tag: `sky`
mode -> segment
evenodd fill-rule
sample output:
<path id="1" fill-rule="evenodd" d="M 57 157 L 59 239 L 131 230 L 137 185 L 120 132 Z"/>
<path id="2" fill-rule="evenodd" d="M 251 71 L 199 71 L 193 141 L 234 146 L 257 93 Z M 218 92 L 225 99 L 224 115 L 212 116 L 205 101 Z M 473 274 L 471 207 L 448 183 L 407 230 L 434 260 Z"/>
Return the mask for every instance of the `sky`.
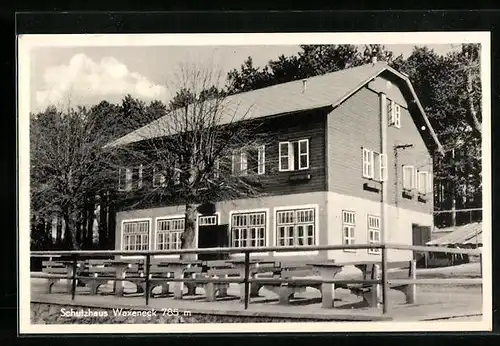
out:
<path id="1" fill-rule="evenodd" d="M 207 66 L 221 72 L 224 78 L 231 69 L 238 68 L 250 55 L 256 66 L 264 67 L 270 59 L 275 59 L 280 55 L 294 55 L 300 51 L 299 45 L 280 45 L 276 46 L 141 46 L 95 47 L 88 46 L 78 47 L 33 47 L 30 53 L 30 109 L 35 112 L 42 110 L 51 104 L 61 107 L 95 104 L 103 100 L 114 103 L 120 102 L 124 95 L 129 94 L 145 101 L 160 100 L 167 103 L 178 87 L 175 82 L 179 80 L 176 72 L 183 63 L 192 63 L 200 67 Z M 386 44 L 385 46 L 397 56 L 401 54 L 405 57 L 410 55 L 414 46 L 401 44 Z M 431 44 L 427 46 L 439 54 L 445 54 L 458 48 L 458 45 L 444 44 Z"/>

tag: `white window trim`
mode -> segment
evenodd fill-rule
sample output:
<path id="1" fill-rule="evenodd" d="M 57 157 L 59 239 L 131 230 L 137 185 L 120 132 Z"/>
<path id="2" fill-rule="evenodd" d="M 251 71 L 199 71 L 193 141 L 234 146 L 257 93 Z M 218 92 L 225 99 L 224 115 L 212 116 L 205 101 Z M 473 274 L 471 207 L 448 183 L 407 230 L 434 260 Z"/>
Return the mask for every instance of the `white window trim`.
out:
<path id="1" fill-rule="evenodd" d="M 367 217 L 367 242 L 368 244 L 373 243 L 378 243 L 376 242 L 370 242 L 370 231 L 377 231 L 379 234 L 379 239 L 378 244 L 382 243 L 381 242 L 381 220 L 380 216 L 368 214 Z M 370 227 L 370 218 L 374 218 L 378 219 L 378 226 L 380 227 L 376 228 Z M 379 255 L 381 253 L 380 249 L 367 249 L 368 254 Z"/>
<path id="2" fill-rule="evenodd" d="M 388 169 L 387 154 L 379 154 L 379 160 L 380 164 L 379 169 L 379 173 L 380 181 L 382 182 L 386 182 L 388 179 Z"/>
<path id="3" fill-rule="evenodd" d="M 133 182 L 133 168 L 129 167 L 119 167 L 119 171 L 118 173 L 119 177 L 118 184 L 118 190 L 121 191 L 130 191 L 132 190 Z M 125 170 L 125 188 L 121 188 L 122 169 L 123 170 Z M 129 175 L 129 171 L 130 173 L 130 179 L 128 183 L 127 182 L 127 178 Z"/>
<path id="4" fill-rule="evenodd" d="M 403 190 L 408 191 L 414 190 L 416 187 L 416 181 L 415 183 L 416 175 L 416 171 L 414 166 L 412 165 L 402 165 L 402 184 Z M 412 179 L 410 186 L 410 188 L 405 187 L 405 177 L 406 177 L 405 173 L 405 169 L 410 169 L 411 167 L 411 173 L 410 175 Z"/>
<path id="5" fill-rule="evenodd" d="M 292 171 L 293 169 L 293 154 L 293 147 L 289 141 L 282 141 L 278 143 L 279 155 L 279 163 L 278 161 L 279 167 L 279 172 L 283 172 Z M 288 148 L 288 152 L 287 156 L 283 156 L 282 154 L 282 150 L 281 149 L 283 144 L 286 144 Z M 288 161 L 288 169 L 282 169 L 282 159 L 286 158 Z"/>
<path id="6" fill-rule="evenodd" d="M 431 176 L 429 171 L 423 171 L 417 170 L 416 173 L 416 189 L 419 194 L 424 195 L 431 193 L 430 185 L 431 179 L 430 181 L 430 176 Z M 420 177 L 421 175 L 425 175 L 425 181 L 426 187 L 425 191 L 422 192 L 420 189 L 421 189 L 420 184 Z"/>
<path id="7" fill-rule="evenodd" d="M 164 173 L 160 172 L 154 167 L 153 168 L 153 187 L 164 187 L 168 184 L 166 182 L 167 178 Z M 156 184 L 155 182 L 157 174 L 158 175 L 164 176 L 163 177 L 164 182 L 162 183 Z"/>
<path id="8" fill-rule="evenodd" d="M 277 226 L 277 212 L 286 210 L 307 209 L 315 209 L 315 230 L 314 228 L 315 236 L 315 245 L 319 245 L 319 235 L 320 225 L 319 208 L 319 204 L 305 204 L 303 205 L 280 206 L 273 209 L 273 226 L 274 242 L 274 246 L 278 246 L 277 241 L 277 233 L 278 235 Z M 318 250 L 312 251 L 300 251 L 282 252 L 278 252 L 274 251 L 272 255 L 277 257 L 282 256 L 311 256 L 320 254 Z"/>
<path id="9" fill-rule="evenodd" d="M 341 244 L 344 245 L 345 236 L 344 233 L 344 226 L 352 226 L 354 229 L 354 235 L 353 239 L 356 240 L 356 229 L 357 225 L 356 220 L 357 216 L 355 211 L 346 209 L 341 209 L 340 219 L 341 221 Z M 355 219 L 353 224 L 349 223 L 344 223 L 344 212 L 351 213 L 353 213 Z M 357 249 L 343 249 L 344 253 L 345 252 L 357 253 Z"/>
<path id="10" fill-rule="evenodd" d="M 364 147 L 362 147 L 362 174 L 363 178 L 372 179 L 373 179 L 374 175 L 374 151 L 371 150 Z M 365 171 L 365 163 L 369 163 L 369 172 Z M 366 162 L 365 159 L 365 153 L 366 153 L 370 161 Z"/>
<path id="11" fill-rule="evenodd" d="M 138 189 L 141 189 L 143 186 L 143 166 L 141 163 L 138 168 Z"/>
<path id="12" fill-rule="evenodd" d="M 262 145 L 258 147 L 258 166 L 257 173 L 258 175 L 262 175 L 265 174 L 265 145 Z"/>
<path id="13" fill-rule="evenodd" d="M 393 125 L 394 127 L 399 129 L 401 126 L 401 106 L 393 101 L 392 100 L 393 104 L 394 119 L 394 123 Z"/>
<path id="14" fill-rule="evenodd" d="M 240 166 L 239 175 L 246 176 L 244 175 L 248 175 L 248 157 L 247 152 L 242 150 L 239 154 L 240 158 Z"/>
<path id="15" fill-rule="evenodd" d="M 153 247 L 152 246 L 152 234 L 156 232 L 152 232 L 152 223 L 153 219 L 151 218 L 136 218 L 134 219 L 122 219 L 120 225 L 121 225 L 120 232 L 120 249 L 121 251 L 125 251 L 124 246 L 124 223 L 133 222 L 149 221 L 149 232 L 148 236 L 149 244 L 149 249 L 155 248 Z M 144 256 L 132 255 L 120 255 L 119 257 L 122 259 L 140 259 L 145 258 Z"/>
<path id="16" fill-rule="evenodd" d="M 155 249 L 156 251 L 158 230 L 157 229 L 158 221 L 163 220 L 169 220 L 174 219 L 185 218 L 185 214 L 178 214 L 174 215 L 168 215 L 156 217 L 154 220 L 155 221 L 154 226 L 155 224 L 154 232 L 153 245 L 153 249 Z M 152 257 L 160 259 L 163 258 L 180 259 L 180 254 L 172 254 L 170 255 L 156 255 Z"/>
<path id="17" fill-rule="evenodd" d="M 233 214 L 257 213 L 262 212 L 266 212 L 266 217 L 265 226 L 266 228 L 265 233 L 265 242 L 264 246 L 269 246 L 270 240 L 271 229 L 269 228 L 270 224 L 270 217 L 269 208 L 259 208 L 255 209 L 241 209 L 233 210 L 229 211 L 228 233 L 230 245 L 231 247 L 231 243 L 232 239 L 231 240 L 232 234 L 232 218 Z M 250 253 L 250 257 L 255 256 L 265 256 L 270 254 L 268 251 L 266 252 L 254 252 Z M 229 256 L 232 257 L 243 257 L 245 253 L 234 253 Z"/>
<path id="18" fill-rule="evenodd" d="M 298 141 L 298 154 L 297 152 L 298 158 L 298 170 L 304 170 L 309 169 L 310 161 L 310 160 L 309 140 L 310 139 L 302 139 Z M 307 156 L 307 165 L 304 167 L 302 167 L 301 162 L 301 156 L 305 154 L 303 154 L 301 154 L 300 147 L 301 147 L 301 143 L 306 143 L 306 147 L 307 151 L 306 151 L 305 155 Z"/>

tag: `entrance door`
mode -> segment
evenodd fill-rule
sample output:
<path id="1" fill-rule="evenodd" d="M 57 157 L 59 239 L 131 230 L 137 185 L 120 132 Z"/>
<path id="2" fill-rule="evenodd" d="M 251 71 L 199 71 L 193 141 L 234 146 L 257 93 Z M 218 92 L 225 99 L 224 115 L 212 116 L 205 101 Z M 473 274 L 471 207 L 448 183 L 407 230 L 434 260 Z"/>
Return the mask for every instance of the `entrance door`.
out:
<path id="1" fill-rule="evenodd" d="M 429 226 L 423 226 L 416 224 L 412 224 L 413 240 L 412 245 L 421 246 L 425 246 L 431 239 L 431 227 Z M 413 252 L 413 256 L 416 261 L 420 261 L 424 260 L 425 256 L 425 254 L 417 252 Z"/>
<path id="2" fill-rule="evenodd" d="M 199 218 L 198 237 L 198 248 L 206 248 L 227 247 L 229 246 L 228 229 L 228 225 L 219 225 L 214 222 L 203 222 L 203 216 Z M 213 253 L 215 254 L 199 254 L 198 257 L 199 260 L 213 260 L 226 259 L 228 254 Z"/>

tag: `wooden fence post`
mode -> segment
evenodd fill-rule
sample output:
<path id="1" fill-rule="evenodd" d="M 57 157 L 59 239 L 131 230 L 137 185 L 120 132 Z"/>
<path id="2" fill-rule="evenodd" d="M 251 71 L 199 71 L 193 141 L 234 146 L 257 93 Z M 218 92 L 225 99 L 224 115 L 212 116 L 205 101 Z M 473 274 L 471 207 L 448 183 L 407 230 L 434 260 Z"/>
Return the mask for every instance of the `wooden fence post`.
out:
<path id="1" fill-rule="evenodd" d="M 387 269 L 388 271 L 387 260 L 387 249 L 385 245 L 382 248 L 382 269 L 381 267 L 382 273 L 382 292 L 383 310 L 383 314 L 387 313 L 389 309 L 388 295 L 389 289 L 388 278 L 388 274 Z"/>

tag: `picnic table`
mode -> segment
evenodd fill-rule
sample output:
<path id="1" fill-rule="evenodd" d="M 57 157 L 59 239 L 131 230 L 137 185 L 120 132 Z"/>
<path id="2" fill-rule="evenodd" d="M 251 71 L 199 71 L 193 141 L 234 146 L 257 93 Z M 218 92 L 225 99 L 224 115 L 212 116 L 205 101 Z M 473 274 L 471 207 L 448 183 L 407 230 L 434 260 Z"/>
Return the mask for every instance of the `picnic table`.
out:
<path id="1" fill-rule="evenodd" d="M 253 258 L 249 260 L 249 278 L 253 278 L 265 276 L 269 275 L 272 277 L 279 274 L 279 269 L 276 265 L 275 261 L 271 259 L 265 259 Z M 239 277 L 244 278 L 246 269 L 246 263 L 244 259 L 233 259 L 231 260 L 227 260 L 226 262 L 231 264 Z M 251 283 L 249 291 L 248 290 L 249 297 L 257 297 L 259 290 L 264 286 L 260 283 Z M 245 300 L 245 283 L 240 283 L 240 300 L 243 301 Z"/>
<path id="2" fill-rule="evenodd" d="M 111 280 L 113 280 L 113 290 L 116 296 L 123 296 L 124 291 L 123 288 L 123 282 L 128 272 L 138 272 L 138 265 L 130 261 L 110 259 L 102 260 L 95 260 L 91 259 L 86 262 L 86 270 L 89 275 L 89 279 L 82 279 L 82 281 L 90 285 L 90 295 L 96 295 L 99 287 Z"/>
<path id="3" fill-rule="evenodd" d="M 42 262 L 42 271 L 50 276 L 47 278 L 46 289 L 46 293 L 51 293 L 53 285 L 63 278 L 59 278 L 49 277 L 52 275 L 59 275 L 66 274 L 68 278 L 66 285 L 66 293 L 71 293 L 72 289 L 72 285 L 71 278 L 73 275 L 73 269 L 74 261 L 66 260 L 54 260 L 50 259 L 51 260 Z M 83 266 L 80 260 L 80 263 L 77 262 L 77 274 L 82 271 Z"/>

